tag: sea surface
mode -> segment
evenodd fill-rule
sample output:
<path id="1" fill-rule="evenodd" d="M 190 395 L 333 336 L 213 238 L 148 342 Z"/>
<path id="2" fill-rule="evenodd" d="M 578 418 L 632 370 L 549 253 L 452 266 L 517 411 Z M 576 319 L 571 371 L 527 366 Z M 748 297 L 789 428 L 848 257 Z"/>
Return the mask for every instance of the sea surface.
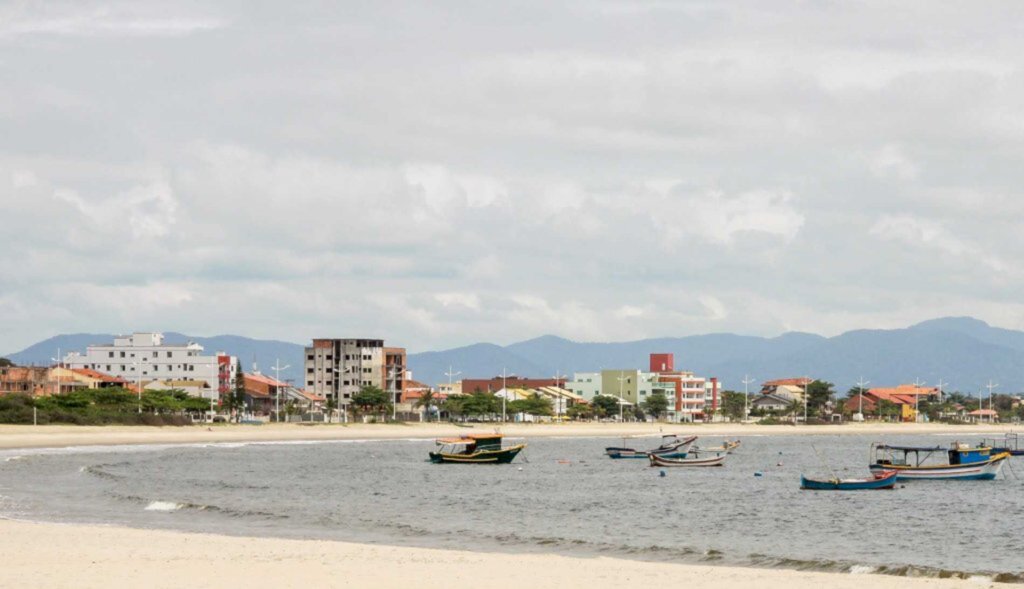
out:
<path id="1" fill-rule="evenodd" d="M 743 436 L 742 445 L 720 469 L 653 469 L 643 460 L 612 460 L 603 456 L 603 447 L 623 444 L 619 438 L 535 438 L 512 465 L 434 465 L 425 460 L 434 443 L 428 440 L 254 443 L 4 451 L 0 455 L 0 516 L 25 520 L 109 524 L 264 537 L 335 539 L 374 543 L 509 552 L 553 552 L 585 556 L 602 555 L 651 560 L 938 577 L 980 577 L 1024 583 L 1024 478 L 1024 458 L 1012 458 L 996 481 L 917 481 L 901 483 L 895 491 L 815 492 L 799 490 L 799 474 L 829 476 L 829 468 L 842 477 L 866 476 L 872 438 L 848 435 L 780 436 Z M 887 436 L 884 442 L 929 445 L 979 441 L 970 436 Z M 627 439 L 628 444 L 645 449 L 659 445 L 657 437 Z M 717 447 L 722 437 L 702 437 L 697 443 Z"/>

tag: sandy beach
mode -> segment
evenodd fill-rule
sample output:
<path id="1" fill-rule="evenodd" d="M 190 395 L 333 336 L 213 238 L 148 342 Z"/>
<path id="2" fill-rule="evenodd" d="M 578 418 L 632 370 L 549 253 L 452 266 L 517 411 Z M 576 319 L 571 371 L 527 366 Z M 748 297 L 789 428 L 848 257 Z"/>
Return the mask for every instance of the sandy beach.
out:
<path id="1" fill-rule="evenodd" d="M 823 573 L 738 567 L 644 562 L 617 558 L 459 551 L 308 540 L 239 537 L 140 529 L 0 520 L 0 546 L 7 562 L 0 569 L 1 587 L 227 587 L 441 587 L 486 585 L 492 589 L 532 587 L 585 587 L 589 588 L 684 585 L 695 588 L 761 587 L 766 588 L 941 588 L 997 586 L 988 579 L 921 579 L 869 574 Z M 186 427 L 182 428 L 41 426 L 0 426 L 0 448 L 8 449 L 121 444 L 174 444 L 261 441 L 428 438 L 495 429 L 491 424 L 470 429 L 443 424 L 302 426 L 292 425 Z M 898 434 L 1002 435 L 1007 426 L 977 427 L 916 424 L 866 424 L 799 427 L 716 424 L 684 426 L 661 424 L 562 424 L 558 425 L 507 425 L 501 431 L 514 437 L 655 435 L 674 432 L 690 432 L 705 436 Z"/>
<path id="2" fill-rule="evenodd" d="M 806 426 L 737 424 L 587 423 L 552 424 L 475 424 L 471 427 L 460 427 L 445 423 L 413 423 L 409 424 L 361 424 L 339 425 L 266 424 L 261 426 L 215 424 L 184 427 L 114 426 L 76 426 L 52 425 L 42 426 L 0 425 L 0 449 L 135 444 L 164 444 L 375 439 L 426 439 L 477 432 L 492 432 L 498 430 L 510 437 L 548 437 L 571 436 L 578 437 L 655 436 L 665 433 L 687 433 L 704 436 L 785 435 L 912 435 L 916 434 L 977 435 L 1001 436 L 1013 427 L 1005 425 L 887 424 L 870 423 L 848 424 L 837 426 Z"/>
<path id="3" fill-rule="evenodd" d="M 0 521 L 0 548 L 5 556 L 5 565 L 0 568 L 0 587 L 64 587 L 110 589 L 131 588 L 229 587 L 268 588 L 350 587 L 442 589 L 483 586 L 494 589 L 585 587 L 589 589 L 678 586 L 693 589 L 715 589 L 748 587 L 789 589 L 814 588 L 854 589 L 927 588 L 944 589 L 1006 586 L 978 579 L 962 580 L 919 579 L 878 575 L 858 575 L 655 563 L 606 558 L 585 558 L 533 554 L 511 555 L 317 541 L 252 538 L 91 526 L 77 526 Z"/>

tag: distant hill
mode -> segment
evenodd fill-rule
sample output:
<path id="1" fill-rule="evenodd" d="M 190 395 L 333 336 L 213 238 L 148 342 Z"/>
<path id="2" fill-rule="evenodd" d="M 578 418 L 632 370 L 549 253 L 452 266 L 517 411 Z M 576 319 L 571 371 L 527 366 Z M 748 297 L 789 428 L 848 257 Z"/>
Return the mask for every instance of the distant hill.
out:
<path id="1" fill-rule="evenodd" d="M 415 379 L 432 385 L 447 381 L 449 366 L 458 374 L 454 379 L 499 376 L 503 368 L 519 376 L 546 377 L 607 369 L 647 368 L 650 352 L 673 352 L 677 369 L 691 370 L 703 376 L 718 376 L 726 388 L 741 389 L 744 375 L 750 375 L 758 381 L 807 374 L 834 382 L 840 392 L 849 389 L 861 376 L 875 385 L 893 385 L 921 379 L 933 385 L 942 377 L 947 389 L 976 394 L 990 378 L 999 383 L 998 393 L 1024 391 L 1024 332 L 993 327 L 982 321 L 967 317 L 933 319 L 906 328 L 889 330 L 854 330 L 830 338 L 806 333 L 788 333 L 771 338 L 726 334 L 712 334 L 611 343 L 583 343 L 548 335 L 505 346 L 482 343 L 446 350 L 409 354 L 409 364 Z M 266 373 L 276 359 L 291 367 L 281 376 L 301 383 L 304 346 L 288 342 L 260 340 L 231 335 L 204 338 L 166 332 L 167 343 L 198 342 L 209 352 L 224 351 L 239 357 L 248 371 L 256 363 Z M 48 364 L 58 350 L 84 350 L 89 344 L 111 342 L 115 336 L 108 334 L 72 334 L 53 337 L 7 357 L 18 364 Z"/>
<path id="2" fill-rule="evenodd" d="M 466 354 L 479 346 L 410 356 L 409 364 L 418 380 L 433 384 L 447 380 L 443 375 L 449 364 L 464 377 L 489 377 L 500 373 L 503 366 L 534 366 L 531 377 L 620 368 L 647 368 L 650 352 L 673 352 L 677 369 L 691 370 L 703 376 L 718 376 L 725 387 L 742 390 L 744 374 L 761 381 L 790 376 L 809 375 L 835 382 L 837 390 L 844 392 L 862 377 L 875 385 L 892 385 L 920 379 L 934 385 L 941 377 L 947 389 L 976 394 L 990 378 L 999 383 L 998 393 L 1024 391 L 1024 332 L 993 327 L 982 321 L 966 317 L 933 319 L 899 330 L 854 330 L 831 338 L 805 333 L 789 333 L 770 338 L 723 334 L 698 335 L 614 343 L 581 343 L 549 335 L 501 347 L 491 345 L 486 355 Z"/>

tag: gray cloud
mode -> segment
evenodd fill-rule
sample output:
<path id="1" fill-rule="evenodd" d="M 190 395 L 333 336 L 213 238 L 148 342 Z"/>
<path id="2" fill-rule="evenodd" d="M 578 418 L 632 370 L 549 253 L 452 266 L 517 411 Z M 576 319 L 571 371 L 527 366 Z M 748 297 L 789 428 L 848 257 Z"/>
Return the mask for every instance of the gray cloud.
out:
<path id="1" fill-rule="evenodd" d="M 300 341 L 330 333 L 378 335 L 418 350 L 485 340 L 505 342 L 551 332 L 580 339 L 607 340 L 728 330 L 765 335 L 793 329 L 832 333 L 851 328 L 896 326 L 942 314 L 973 314 L 1001 326 L 1024 328 L 1017 220 L 1024 214 L 1022 42 L 1013 24 L 1024 9 L 1008 1 L 967 8 L 926 3 L 817 3 L 783 8 L 756 2 L 567 2 L 521 4 L 328 3 L 283 9 L 241 2 L 12 4 L 0 12 L 0 243 L 13 269 L 0 274 L 0 350 L 12 351 L 55 332 L 160 329 L 206 334 L 232 332 Z"/>

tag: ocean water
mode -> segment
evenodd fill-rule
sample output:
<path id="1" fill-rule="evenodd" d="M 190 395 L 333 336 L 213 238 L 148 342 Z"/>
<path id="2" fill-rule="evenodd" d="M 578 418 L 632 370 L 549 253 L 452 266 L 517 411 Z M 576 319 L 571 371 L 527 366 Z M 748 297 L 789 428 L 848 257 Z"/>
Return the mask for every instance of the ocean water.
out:
<path id="1" fill-rule="evenodd" d="M 721 469 L 666 469 L 664 478 L 643 460 L 612 460 L 603 456 L 604 446 L 622 444 L 618 438 L 528 439 L 529 446 L 512 465 L 433 465 L 426 460 L 432 440 L 230 444 L 97 448 L 0 452 L 0 516 L 41 521 L 96 523 L 270 537 L 336 539 L 375 543 L 510 552 L 552 552 L 669 561 L 939 577 L 981 575 L 1003 581 L 1024 582 L 1024 478 L 1024 458 L 1013 458 L 996 481 L 917 481 L 900 484 L 898 490 L 848 493 L 800 491 L 800 473 L 827 476 L 828 470 L 812 449 L 812 444 L 840 477 L 867 476 L 869 437 L 823 436 L 749 436 Z M 925 445 L 978 440 L 969 436 L 888 436 L 886 442 Z M 642 448 L 655 447 L 660 441 L 652 437 L 629 441 Z M 720 445 L 721 438 L 705 437 L 697 443 Z"/>

